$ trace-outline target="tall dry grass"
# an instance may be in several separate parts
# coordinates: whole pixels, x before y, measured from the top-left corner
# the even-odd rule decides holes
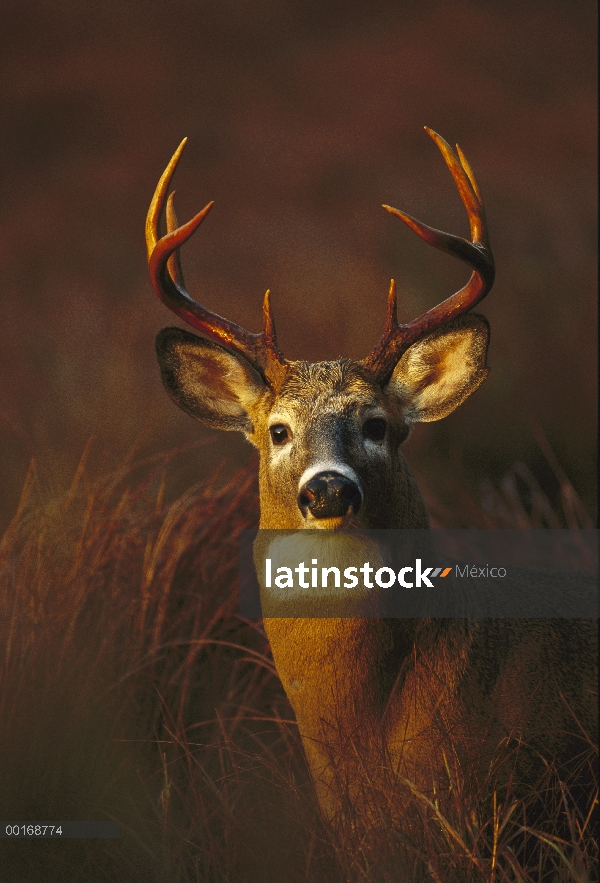
[[[32,881],[159,881],[167,883],[198,881],[374,881],[519,881],[591,881],[597,878],[597,853],[591,830],[596,798],[594,745],[589,735],[580,732],[581,753],[566,770],[544,757],[539,778],[524,787],[514,774],[523,745],[512,739],[499,746],[485,779],[479,782],[449,763],[445,781],[435,783],[431,794],[420,794],[410,782],[383,775],[372,782],[366,769],[363,785],[369,820],[357,818],[348,799],[344,827],[334,832],[321,821],[290,710],[277,677],[261,624],[237,616],[237,534],[257,523],[258,505],[253,463],[226,485],[197,486],[169,501],[170,457],[164,456],[92,480],[83,459],[70,488],[59,498],[48,499],[33,465],[18,510],[0,546],[0,816],[1,820],[118,819],[122,825],[121,839],[53,842],[0,842],[0,880],[21,883]],[[498,488],[487,487],[479,500],[465,493],[452,512],[426,495],[436,524],[451,526],[588,526],[587,517],[566,477],[559,476],[561,505],[553,507],[526,468],[518,463]]]

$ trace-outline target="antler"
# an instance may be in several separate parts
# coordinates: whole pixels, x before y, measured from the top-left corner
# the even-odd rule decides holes
[[[424,128],[437,145],[451,173],[469,217],[471,241],[439,231],[420,222],[408,215],[387,205],[382,207],[400,219],[420,237],[437,248],[462,260],[473,269],[470,279],[464,287],[441,303],[408,324],[398,324],[397,319],[397,305],[394,279],[390,285],[386,323],[382,337],[366,359],[361,362],[382,384],[388,381],[400,356],[416,341],[468,311],[485,297],[493,285],[495,274],[495,265],[488,238],[484,208],[479,189],[472,170],[460,147],[456,145],[458,157],[444,139],[429,128]]]
[[[287,364],[277,345],[275,329],[270,308],[270,291],[265,292],[263,307],[263,331],[259,334],[254,334],[206,309],[192,299],[185,289],[179,256],[179,248],[193,235],[212,207],[212,201],[187,223],[179,227],[173,205],[173,192],[166,202],[167,234],[160,239],[158,228],[168,189],[187,140],[185,138],[178,147],[159,181],[150,205],[146,220],[146,240],[149,272],[152,284],[160,300],[181,319],[226,349],[243,355],[265,378],[274,387],[279,386],[287,373]]]

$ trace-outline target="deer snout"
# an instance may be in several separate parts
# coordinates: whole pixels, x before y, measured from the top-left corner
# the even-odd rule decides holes
[[[309,513],[315,518],[319,519],[343,517],[351,510],[355,513],[359,511],[362,500],[362,494],[356,483],[347,477],[337,472],[328,471],[318,473],[303,484],[298,495],[298,505],[305,519]]]

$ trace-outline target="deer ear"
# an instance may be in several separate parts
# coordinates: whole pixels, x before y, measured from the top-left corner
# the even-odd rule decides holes
[[[476,314],[466,314],[414,344],[403,354],[395,368],[386,390],[403,402],[405,419],[409,422],[432,422],[447,416],[482,384],[489,372],[486,361],[489,338],[489,326],[487,320]]]
[[[232,354],[218,345],[179,328],[164,328],[156,337],[156,347],[163,383],[171,398],[186,412],[203,423],[214,428],[253,433],[253,426],[250,414],[253,407],[268,388],[258,373],[243,356]]]

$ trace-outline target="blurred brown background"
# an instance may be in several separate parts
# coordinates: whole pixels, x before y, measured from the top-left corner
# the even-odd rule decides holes
[[[29,460],[35,455],[48,485],[59,490],[71,475],[91,435],[93,468],[109,468],[131,454],[144,455],[202,438],[208,441],[188,458],[180,484],[209,473],[225,458],[230,468],[246,459],[250,448],[239,436],[207,430],[177,410],[162,390],[154,354],[154,334],[175,319],[154,297],[147,278],[143,237],[144,215],[158,177],[183,135],[190,137],[176,180],[179,218],[185,220],[212,198],[217,206],[182,255],[189,291],[206,305],[254,331],[259,330],[262,294],[271,287],[280,342],[287,357],[316,359],[365,356],[381,332],[389,277],[398,280],[402,316],[409,319],[461,287],[469,271],[424,244],[379,207],[386,201],[439,228],[467,235],[466,215],[443,161],[421,127],[429,125],[465,150],[483,190],[498,270],[495,287],[481,309],[492,322],[491,376],[482,389],[448,420],[416,429],[407,451],[417,473],[434,486],[461,464],[472,481],[497,480],[516,459],[524,459],[551,491],[551,475],[531,431],[539,423],[587,506],[594,510],[596,415],[596,11],[593,2],[403,2],[387,0],[220,0],[147,0],[143,3],[81,0],[4,1],[0,7],[1,93],[0,516],[3,525],[16,506]]]

